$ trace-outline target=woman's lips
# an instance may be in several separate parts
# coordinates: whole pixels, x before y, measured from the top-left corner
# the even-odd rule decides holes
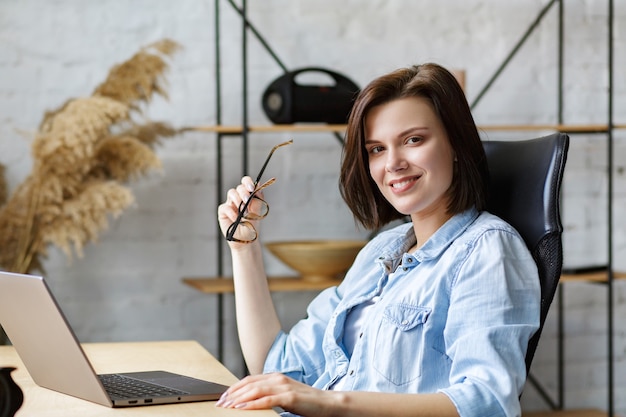
[[[420,177],[418,176],[414,176],[416,177],[405,178],[397,180],[392,181],[389,183],[391,187],[394,191],[402,191],[408,188],[414,184]]]

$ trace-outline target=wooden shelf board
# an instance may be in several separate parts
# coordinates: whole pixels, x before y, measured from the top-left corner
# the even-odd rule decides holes
[[[539,124],[535,125],[519,124],[511,124],[509,125],[479,125],[477,129],[485,131],[532,131],[545,130],[575,133],[587,133],[608,132],[608,125],[604,124],[591,124],[579,125],[557,124]],[[323,124],[293,124],[261,125],[252,125],[248,127],[248,131],[260,133],[267,132],[292,132],[296,133],[301,132],[322,132],[341,133],[345,132],[346,125],[342,124]],[[195,131],[219,133],[238,134],[244,133],[242,126],[214,125],[204,125],[183,128],[182,131]],[[626,125],[615,125],[615,129],[625,129]]]
[[[562,274],[560,281],[563,282],[593,282],[604,283],[608,282],[608,276],[606,271],[596,271],[598,272],[593,272],[574,274],[568,274],[566,273]],[[626,273],[622,272],[614,272],[613,275],[614,279],[626,279]]]
[[[252,125],[248,127],[248,132],[267,133],[284,132],[304,133],[307,132],[331,132],[342,133],[345,131],[346,125],[327,124],[287,124],[283,125]],[[196,126],[183,128],[182,131],[193,131],[219,133],[238,134],[244,133],[242,126],[210,125],[205,125],[203,126]]]
[[[591,409],[584,410],[564,410],[552,411],[530,412],[523,412],[521,417],[607,417],[608,413],[603,411]]]
[[[547,130],[574,133],[591,133],[604,132],[608,131],[608,125],[604,124],[573,125],[561,124],[539,124],[537,125],[486,125],[478,126],[478,130],[491,131],[528,131]]]
[[[240,134],[243,130],[241,126],[214,125],[205,125],[201,126],[195,126],[182,128],[181,131],[195,131],[202,132],[219,133],[236,134]]]
[[[249,127],[249,131],[254,132],[329,132],[342,133],[346,130],[346,125],[328,124],[296,124],[292,125],[278,125],[260,126],[262,125],[254,126],[255,125]]]
[[[314,290],[322,290],[331,286],[339,285],[342,279],[338,279],[319,281],[308,281],[298,277],[291,276],[269,277],[268,280],[270,291],[277,292]],[[234,289],[232,277],[185,277],[181,279],[185,284],[201,292],[210,294],[227,293],[232,293]],[[561,282],[607,282],[607,274],[604,270],[599,272],[576,274],[563,274],[561,277]],[[626,273],[622,272],[614,272],[614,279],[626,279]]]
[[[319,281],[308,281],[298,277],[288,276],[282,277],[272,277],[268,278],[269,290],[275,292],[300,291],[314,290],[319,291],[337,285],[342,282],[340,278],[336,279]],[[186,277],[181,280],[186,284],[204,293],[211,294],[226,293],[230,293],[234,292],[233,281],[231,277]]]

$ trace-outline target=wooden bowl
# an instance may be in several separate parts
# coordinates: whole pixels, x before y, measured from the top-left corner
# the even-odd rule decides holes
[[[303,280],[319,282],[319,281],[330,280],[342,276],[349,269],[358,253],[367,242],[359,240],[318,240],[314,241],[289,241],[265,243],[266,248],[275,256],[285,264],[298,272]]]

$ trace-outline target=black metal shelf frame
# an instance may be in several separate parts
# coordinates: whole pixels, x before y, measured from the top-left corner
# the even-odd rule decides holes
[[[607,94],[608,103],[607,114],[607,129],[596,133],[607,134],[607,173],[608,179],[607,202],[607,239],[608,249],[606,270],[608,279],[605,283],[607,291],[607,322],[608,416],[614,417],[614,351],[613,284],[614,278],[613,263],[613,170],[614,166],[613,155],[614,139],[613,135],[614,123],[613,117],[614,69],[614,0],[607,0],[607,60],[608,81]],[[248,172],[248,141],[249,133],[248,110],[248,34],[252,33],[285,74],[289,69],[247,17],[247,0],[242,0],[238,6],[234,0],[226,0],[233,10],[237,12],[241,18],[242,106],[242,133],[229,133],[217,132],[216,149],[217,161],[216,165],[217,197],[218,204],[222,199],[223,185],[222,142],[225,136],[241,136],[242,172]],[[563,125],[564,95],[564,0],[550,0],[541,9],[537,16],[471,103],[471,109],[475,108],[543,20],[550,10],[557,6],[558,19],[557,32],[558,42],[557,101],[556,105],[558,124]],[[563,409],[565,405],[564,392],[564,337],[563,284],[561,282],[557,300],[558,312],[557,325],[558,329],[557,400],[553,399],[532,374],[528,376],[529,381],[548,405],[555,410]],[[215,25],[215,59],[216,123],[221,126],[222,120],[221,105],[222,101],[221,78],[220,17],[220,0],[214,0]],[[218,294],[218,358],[222,361],[224,336],[223,315],[224,303],[222,294]],[[223,258],[224,252],[224,240],[218,232],[217,237],[217,272],[220,277],[224,272]],[[339,142],[344,143],[340,134],[334,133]]]

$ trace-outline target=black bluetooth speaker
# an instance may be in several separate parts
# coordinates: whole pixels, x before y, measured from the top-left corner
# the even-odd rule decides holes
[[[345,124],[359,88],[355,83],[346,77],[333,71],[321,68],[310,67],[300,69],[286,73],[272,82],[265,91],[262,97],[262,106],[269,119],[275,124],[288,124],[300,122],[318,122],[332,124]],[[306,72],[313,72],[324,73],[332,78],[334,85],[304,85],[296,84],[295,77]]]

